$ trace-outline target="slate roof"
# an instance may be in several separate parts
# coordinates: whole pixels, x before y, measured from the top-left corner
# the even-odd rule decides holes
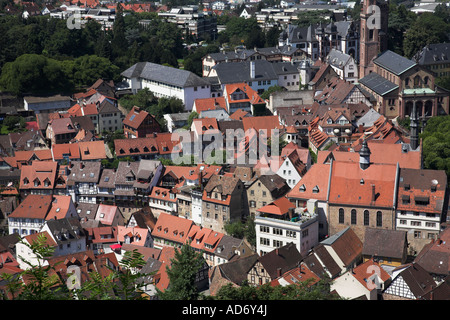
[[[207,81],[189,71],[179,69],[170,67],[148,62],[139,62],[127,69],[121,73],[122,76],[128,78],[142,78],[147,80],[151,80],[168,84],[183,88],[190,87],[209,85]]]
[[[398,88],[399,86],[393,83],[381,76],[376,73],[373,72],[371,73],[359,80],[359,83],[374,91],[376,93],[380,95],[384,95]]]
[[[450,43],[439,43],[437,44],[431,44],[427,45],[413,57],[413,61],[417,62],[420,65],[429,65],[446,63],[450,63]]]
[[[394,52],[387,50],[374,59],[374,63],[391,72],[397,75],[401,75],[403,73],[416,65],[414,61],[408,59]]]

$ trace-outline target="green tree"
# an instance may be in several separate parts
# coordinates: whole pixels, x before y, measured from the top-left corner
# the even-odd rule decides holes
[[[43,55],[29,54],[24,54],[12,62],[6,63],[2,71],[0,78],[0,88],[17,95],[26,93],[39,94],[70,92],[72,88],[59,62],[53,59],[47,58]]]
[[[433,117],[428,120],[423,133],[419,135],[423,144],[423,161],[425,169],[441,170],[445,170],[448,178],[450,175],[450,137],[448,133],[450,130],[450,114],[445,116],[439,116]]]
[[[407,31],[404,37],[404,55],[410,58],[428,44],[445,42],[448,41],[448,34],[450,31],[450,24],[446,23],[442,18],[431,13],[426,12],[420,15]]]
[[[175,257],[171,261],[171,265],[166,267],[166,269],[170,283],[168,288],[164,291],[157,289],[157,296],[162,300],[197,300],[200,295],[195,283],[196,275],[203,266],[205,262],[201,252],[197,252],[188,244],[184,244],[181,249],[175,248]]]

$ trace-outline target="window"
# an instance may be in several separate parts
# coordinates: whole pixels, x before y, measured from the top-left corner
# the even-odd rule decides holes
[[[342,224],[344,223],[344,210],[345,209],[341,208],[339,210],[339,223]]]
[[[273,228],[273,234],[278,235],[282,235],[282,229],[277,228]]]
[[[376,218],[376,223],[377,227],[382,227],[382,213],[381,211],[377,211]]]
[[[283,246],[283,242],[278,240],[273,240],[273,247],[281,247]]]
[[[266,238],[261,237],[260,240],[260,244],[262,245],[269,246],[270,244],[270,240]]]
[[[365,210],[364,213],[364,225],[367,226],[369,225],[369,221],[370,215],[368,210]]]
[[[270,231],[269,232],[269,227],[267,226],[260,226],[260,232],[269,233]]]
[[[357,224],[357,213],[355,209],[352,209],[351,212],[351,224]]]

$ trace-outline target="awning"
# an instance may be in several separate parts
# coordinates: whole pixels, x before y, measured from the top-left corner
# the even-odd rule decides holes
[[[120,249],[121,247],[121,245],[119,244],[112,244],[114,245],[110,245],[110,248],[113,250]]]

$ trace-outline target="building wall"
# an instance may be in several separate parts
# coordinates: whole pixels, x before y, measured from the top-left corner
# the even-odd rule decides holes
[[[342,206],[334,204],[329,204],[329,235],[333,235],[349,226],[351,227],[361,241],[364,242],[365,234],[365,227],[377,228],[381,228],[391,230],[395,230],[395,213],[393,209],[379,208],[373,208]],[[357,213],[357,220],[355,225],[351,223],[351,209],[355,209]],[[364,210],[369,210],[369,225],[364,225]],[[382,226],[378,227],[376,217],[379,210],[382,214]],[[339,223],[339,209],[344,208],[344,223]]]

